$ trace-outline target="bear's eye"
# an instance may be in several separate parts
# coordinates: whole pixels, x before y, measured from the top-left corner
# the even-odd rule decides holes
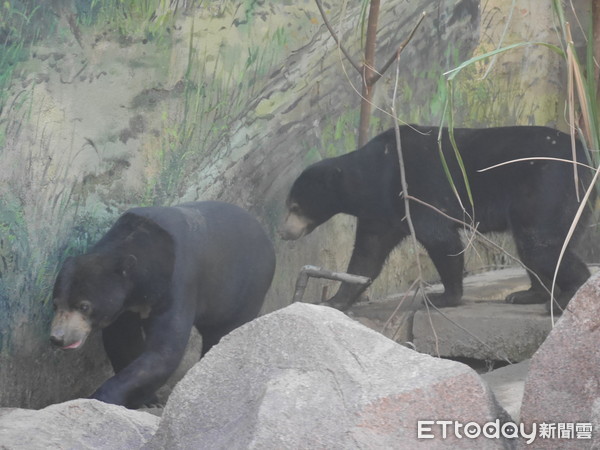
[[[83,302],[78,305],[78,310],[83,313],[87,313],[90,309],[90,307],[89,303],[85,302]]]

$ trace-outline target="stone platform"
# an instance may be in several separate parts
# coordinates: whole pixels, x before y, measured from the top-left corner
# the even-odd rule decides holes
[[[552,322],[543,305],[512,305],[504,302],[504,297],[511,292],[528,288],[529,282],[524,269],[510,268],[465,277],[463,304],[457,307],[439,309],[425,308],[421,299],[402,294],[389,297],[381,301],[357,304],[349,311],[349,315],[365,325],[382,333],[397,342],[411,347],[422,353],[449,358],[464,358],[488,361],[504,361],[515,363],[530,358],[544,340],[552,328]],[[441,286],[432,286],[429,292],[441,292]]]

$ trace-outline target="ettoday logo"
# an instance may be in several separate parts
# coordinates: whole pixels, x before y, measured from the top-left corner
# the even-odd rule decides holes
[[[504,438],[508,439],[523,438],[529,446],[536,438],[547,439],[591,439],[593,428],[592,423],[533,423],[529,429],[523,424],[517,424],[513,422],[501,422],[498,418],[494,421],[481,425],[475,422],[464,423],[451,420],[421,420],[417,422],[417,439],[432,439],[437,438],[446,439],[451,436],[461,439],[475,439],[482,436],[489,439],[497,439]]]

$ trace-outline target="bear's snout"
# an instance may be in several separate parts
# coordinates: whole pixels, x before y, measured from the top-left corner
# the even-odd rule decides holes
[[[280,236],[283,240],[296,240],[310,233],[314,228],[313,223],[307,218],[297,214],[289,212],[278,231]]]
[[[64,343],[64,335],[56,335],[52,334],[50,337],[50,340],[51,344],[57,347],[62,347]]]
[[[88,320],[80,312],[66,311],[60,311],[59,309],[56,313],[51,325],[50,338],[51,344],[64,350],[70,350],[80,348],[84,343],[91,331],[91,326]]]

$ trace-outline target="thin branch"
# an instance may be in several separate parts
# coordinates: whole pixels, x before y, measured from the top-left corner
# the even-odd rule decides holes
[[[380,331],[383,334],[385,334],[385,331],[390,324],[393,318],[399,313],[402,306],[404,302],[412,292],[411,300],[415,299],[419,291],[419,290],[414,288],[422,280],[415,279],[408,289],[403,295],[393,312],[388,318],[382,327]],[[391,337],[394,340],[399,330],[399,326],[394,331]]]
[[[400,195],[402,195],[405,209],[405,216],[409,229],[415,254],[418,273],[418,288],[423,294],[426,300],[424,302],[427,310],[431,328],[433,332],[436,351],[437,355],[440,356],[439,345],[439,340],[429,312],[429,307],[426,295],[424,291],[422,267],[419,255],[417,238],[411,216],[410,205],[408,193],[408,187],[405,170],[400,131],[398,120],[394,120],[394,128],[397,153],[399,163],[401,186],[402,190]],[[395,61],[397,62],[393,95],[392,99],[391,112],[394,117],[398,116],[396,110],[397,93],[399,82],[400,59],[396,57]]]
[[[369,100],[364,98],[361,93],[358,89],[353,83],[348,73],[344,64],[342,64],[341,67],[347,82],[354,92],[360,97],[362,101],[367,101],[374,108],[383,115],[397,121],[402,125],[406,126],[410,128],[415,132],[422,135],[426,135],[428,134],[416,128],[409,123],[404,121],[397,117],[395,117],[386,109],[381,108],[381,107]]]
[[[381,71],[377,72],[374,70],[376,29],[379,9],[379,0],[371,0],[371,6],[369,16],[365,54],[365,60],[363,65],[362,82],[362,98],[360,114],[359,135],[358,143],[360,147],[366,144],[368,140],[371,114],[371,102],[376,83],[391,64],[395,61],[399,61],[400,53],[412,38],[425,16],[424,12],[420,19],[408,36]]]
[[[399,58],[400,54],[412,39],[418,28],[420,26],[426,15],[424,10],[417,23],[414,27],[409,35],[400,45],[396,51],[384,65],[382,68],[373,75],[372,79],[367,81],[373,84],[378,81],[391,65],[395,60]]]
[[[562,261],[568,245],[575,231],[576,226],[579,222],[584,209],[587,205],[591,194],[594,192],[596,183],[600,174],[600,166],[596,171],[592,180],[577,211],[563,244],[556,266],[552,282],[552,291],[551,298],[554,298],[554,289],[556,282],[560,265]],[[554,323],[554,302],[551,300],[550,309],[553,325]]]
[[[361,91],[363,100],[361,102],[358,135],[358,146],[361,147],[368,142],[371,118],[371,102],[375,87],[371,81],[375,75],[374,69],[375,61],[376,45],[377,29],[380,5],[380,0],[370,0],[370,5],[367,26],[363,63],[361,69],[362,71],[361,76],[362,86]]]
[[[406,221],[407,222],[414,248],[417,261],[418,276],[421,281],[423,279],[420,262],[416,234],[413,224],[411,214],[409,201],[408,188],[401,142],[400,130],[398,122],[395,120],[394,127],[396,144],[399,162],[401,186],[402,190],[401,195],[403,195]],[[396,89],[394,89],[394,100],[392,108],[392,114],[396,115],[395,103],[396,93]]]
[[[314,0],[317,6],[325,24],[338,47],[350,63],[355,69],[358,73],[362,75],[362,69],[360,65],[356,63],[342,44],[327,18],[324,10],[321,4],[320,0]]]
[[[380,0],[371,0],[370,4],[366,35],[364,58],[364,63],[362,67],[362,71],[363,85],[368,89],[374,84],[371,79],[375,78],[374,66],[375,62],[376,42],[378,21],[380,5]]]
[[[323,278],[351,284],[357,284],[369,286],[373,281],[367,277],[340,272],[335,272],[310,265],[306,265],[301,270],[298,276],[296,284],[295,291],[292,302],[297,302],[301,301],[308,283],[309,278]]]

